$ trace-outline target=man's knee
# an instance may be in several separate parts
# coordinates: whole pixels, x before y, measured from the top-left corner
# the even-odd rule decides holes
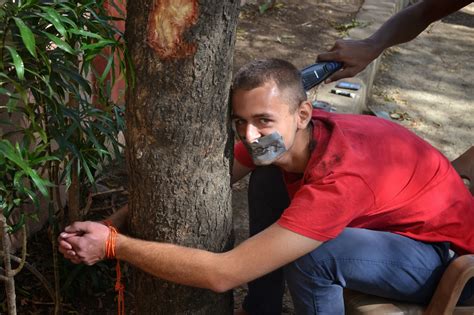
[[[285,267],[285,277],[288,281],[292,281],[289,279],[298,279],[298,281],[307,281],[313,279],[322,279],[333,280],[337,271],[337,259],[326,247],[319,247],[318,249],[299,258]]]
[[[351,228],[347,228],[337,237],[325,242],[313,251],[303,256],[286,266],[285,271],[285,276],[287,279],[291,277],[296,278],[313,277],[311,278],[326,279],[332,281],[343,281],[341,273],[347,260],[357,259],[359,250],[363,252],[368,247],[366,243],[374,240],[368,237],[363,229]]]

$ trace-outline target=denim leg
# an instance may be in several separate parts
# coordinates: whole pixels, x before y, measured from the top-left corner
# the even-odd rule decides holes
[[[338,237],[324,243],[314,251],[302,257],[285,267],[285,275],[294,302],[296,314],[344,314],[343,287],[374,295],[405,301],[425,304],[429,302],[439,280],[450,260],[448,245],[444,243],[428,244],[392,233],[355,228],[346,228]]]
[[[281,171],[275,166],[268,166],[264,167],[259,167],[252,172],[250,179],[248,191],[249,211],[249,234],[252,236],[258,233],[277,221],[283,211],[289,204],[289,199],[283,179]],[[250,314],[254,315],[272,315],[281,314],[282,308],[282,301],[285,285],[283,275],[283,269],[281,268],[249,283],[248,284],[248,293],[243,303],[244,310]]]

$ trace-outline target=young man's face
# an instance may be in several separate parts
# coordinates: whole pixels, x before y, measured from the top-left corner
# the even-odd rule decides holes
[[[244,141],[248,143],[252,143],[264,136],[277,132],[282,136],[286,150],[291,150],[298,127],[298,110],[292,112],[290,106],[279,90],[274,82],[267,82],[264,85],[251,90],[238,90],[234,91],[232,96],[233,122],[238,136]],[[286,154],[286,152],[276,160],[274,164],[279,164]]]

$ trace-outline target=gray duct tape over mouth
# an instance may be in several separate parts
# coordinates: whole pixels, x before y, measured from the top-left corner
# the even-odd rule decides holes
[[[282,136],[278,132],[274,132],[268,135],[258,138],[254,142],[250,143],[243,141],[252,158],[254,164],[258,166],[266,165],[270,164],[280,157],[286,150],[285,145]]]

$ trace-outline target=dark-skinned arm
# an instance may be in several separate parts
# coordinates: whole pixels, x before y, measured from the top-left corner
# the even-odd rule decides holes
[[[450,14],[459,10],[473,1],[469,0],[460,0],[456,1],[442,0],[423,0],[400,11],[385,22],[376,32],[366,39],[360,40],[337,40],[329,52],[318,55],[317,61],[338,61],[344,64],[343,69],[330,76],[326,82],[335,81],[344,78],[354,76],[361,71],[371,62],[375,59],[386,49],[392,46],[410,41],[416,37],[432,23]]]

